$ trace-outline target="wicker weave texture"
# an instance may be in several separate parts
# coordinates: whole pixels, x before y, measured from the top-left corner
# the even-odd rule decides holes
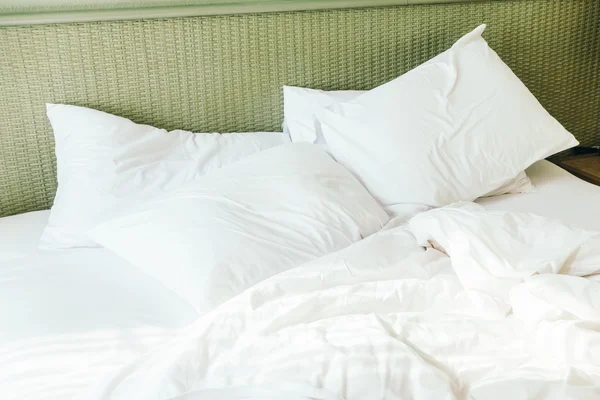
[[[45,116],[45,102],[64,103],[88,106],[163,128],[226,132],[237,131],[279,130],[282,122],[282,84],[329,89],[368,89],[385,82],[414,67],[449,47],[458,38],[482,22],[489,24],[485,36],[492,46],[538,98],[542,104],[585,144],[595,143],[600,123],[600,0],[507,0],[455,4],[225,16],[14,27],[0,28],[0,216],[50,207],[56,188],[56,171],[51,128]]]

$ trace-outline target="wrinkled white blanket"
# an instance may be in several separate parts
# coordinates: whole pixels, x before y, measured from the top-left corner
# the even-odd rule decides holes
[[[518,400],[523,399],[600,399],[600,278],[600,236],[525,213],[488,212],[469,202],[422,213],[406,225],[386,229],[345,249],[270,278],[200,318],[182,337],[109,378],[104,386],[92,390],[87,399],[176,399],[180,400],[203,399],[436,399]]]

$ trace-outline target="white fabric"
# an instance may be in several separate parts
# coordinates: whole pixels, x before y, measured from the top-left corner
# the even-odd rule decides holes
[[[158,345],[171,340],[199,316],[194,309],[161,284],[105,249],[89,248],[52,251],[35,251],[20,258],[0,263],[0,397],[4,400],[61,400],[78,398],[87,387],[98,383],[109,373],[132,362]],[[41,232],[43,225],[31,218],[24,217],[21,221],[29,220]],[[22,242],[34,247],[37,243],[38,237]]]
[[[317,118],[317,114],[326,108],[332,105],[353,100],[360,95],[368,91],[326,91],[300,87],[284,86],[284,118],[283,131],[288,134],[294,143],[303,142],[315,143],[324,146],[330,152],[323,135],[320,122]],[[522,193],[534,191],[534,187],[525,172],[521,171],[517,176],[498,188],[482,196],[483,197],[495,196],[510,193]]]
[[[130,214],[102,224],[92,231],[91,236],[103,246],[112,250],[160,281],[203,313],[258,282],[277,273],[349,245],[379,230],[388,220],[388,216],[362,186],[345,169],[316,147],[308,144],[290,144],[261,152],[151,201]]]
[[[447,51],[400,77],[368,92],[349,102],[335,104],[318,114],[325,139],[336,159],[355,174],[384,207],[407,203],[441,206],[460,201],[470,201],[503,185],[533,163],[552,154],[576,145],[578,141],[550,115],[489,46],[481,36],[485,26],[481,26],[460,39]]]
[[[284,102],[284,115],[283,132],[289,134],[291,141],[296,143],[303,142],[321,144],[325,143],[319,121],[315,116],[323,109],[331,105],[352,100],[364,92],[356,90],[326,91],[314,89],[290,86],[283,86]]]
[[[161,342],[168,340],[187,324],[195,319],[196,313],[187,303],[138,270],[101,249],[72,249],[62,252],[46,252],[43,258],[0,264],[0,362],[0,391],[3,400],[58,400],[79,398],[90,400],[82,392],[121,365],[129,363]],[[561,296],[544,288],[548,283],[531,278],[511,294],[514,311],[523,320],[535,321],[544,318],[524,346],[532,353],[549,361],[543,368],[554,365],[556,369],[552,374],[522,365],[512,373],[498,371],[469,392],[475,400],[534,399],[569,399],[578,400],[600,397],[592,377],[586,376],[578,366],[570,368],[560,361],[568,357],[582,359],[594,353],[588,343],[597,335],[576,319],[547,322],[552,315],[567,316],[590,308],[564,308],[585,301],[585,286],[574,291],[562,289]],[[510,195],[477,200],[491,209],[538,213],[593,230],[600,228],[600,213],[590,213],[600,202],[600,187],[588,184],[546,161],[539,161],[526,171],[539,191],[524,195]],[[413,272],[422,287],[435,286],[435,281],[427,284],[427,268],[434,268],[437,259],[441,270],[448,267],[448,261],[439,253],[429,248],[422,256],[431,257],[426,268],[416,268],[409,257],[404,265],[397,260],[412,248],[410,237],[383,232],[364,241],[368,246],[357,244],[345,250],[337,264],[337,272],[330,271],[322,275],[327,282],[333,274],[338,283],[344,270],[349,284],[355,279],[368,280]],[[491,339],[507,332],[510,320],[484,322],[460,317],[453,320],[435,315],[428,317],[407,313],[402,318],[409,328],[407,337],[419,337],[417,329],[421,317],[424,337],[416,343],[421,344],[433,335],[441,341],[445,338],[457,346],[473,338]],[[0,219],[0,259],[5,260],[16,254],[22,259],[35,249],[49,212],[42,211]],[[316,389],[310,384],[285,385],[281,381],[269,386],[205,390],[201,394],[192,393],[181,399],[228,399],[257,397],[279,399],[313,398],[340,399],[334,393]],[[496,353],[504,366],[511,354],[503,354],[493,347],[495,340],[489,347],[480,342],[474,357],[488,349],[485,360],[474,364],[475,357],[459,369],[467,370],[470,366],[492,365]],[[450,292],[443,294],[440,288],[438,304],[442,304]],[[374,322],[356,332],[366,335]],[[600,283],[600,273],[586,280]],[[322,354],[342,354],[332,347]],[[321,363],[318,348],[310,353]],[[461,323],[470,328],[481,328],[478,332],[462,329]],[[156,363],[158,377],[165,363]],[[579,335],[588,336],[585,341],[572,340]],[[433,352],[440,347],[432,344],[428,351]],[[341,262],[349,259],[350,271]],[[564,351],[564,343],[570,343],[569,351]],[[414,248],[415,255],[424,252],[419,248]],[[540,278],[551,279],[554,275],[546,274]],[[416,297],[406,297],[405,304]],[[288,275],[290,285],[295,276]],[[351,297],[358,299],[359,291]],[[302,275],[302,268],[294,272]],[[514,352],[516,346],[508,346]]]
[[[501,276],[492,274],[485,288],[509,290],[508,306],[487,291],[465,289],[460,281],[469,271],[458,272],[454,260],[438,250],[419,246],[409,228],[399,227],[381,231],[345,249],[281,273],[257,285],[200,318],[180,339],[113,375],[102,385],[90,390],[89,399],[118,400],[200,399],[204,398],[261,399],[265,393],[273,394],[272,398],[286,398],[287,388],[297,387],[297,398],[324,399],[460,399],[479,400],[498,399],[525,400],[566,399],[596,399],[600,394],[600,282],[581,277],[555,274],[564,258],[559,249],[551,253],[558,258],[547,261],[557,266],[556,270],[544,269],[545,275],[525,275],[507,285]],[[543,236],[555,242],[559,233],[567,244],[581,240],[579,232],[541,219],[522,226],[506,223],[499,239],[509,236],[525,238],[534,246],[498,246],[489,249],[505,260],[542,259],[550,257]],[[455,224],[468,226],[477,220],[476,215],[488,218],[483,211],[465,209],[462,215],[455,215]],[[419,225],[420,235],[451,236],[454,230],[445,225],[431,229]],[[476,263],[480,252],[464,254],[475,259],[462,267],[484,268]],[[480,241],[477,230],[465,230],[468,241]],[[487,228],[484,232],[492,239],[497,232]],[[557,230],[537,229],[544,224]],[[515,222],[521,217],[504,215]],[[516,314],[505,315],[512,307]]]
[[[556,274],[560,273],[581,276],[593,274],[600,269],[600,234],[564,225],[557,221],[550,220],[531,213],[518,213],[503,211],[487,211],[482,206],[471,203],[459,203],[422,213],[411,219],[409,228],[421,246],[431,246],[449,255],[454,269],[464,289],[474,289],[495,297],[497,301],[506,303],[506,312],[510,310],[508,297],[511,288],[532,275],[547,273]],[[585,243],[584,251],[579,251]]]
[[[77,398],[86,387],[101,380],[108,372],[131,362],[157,345],[173,338],[183,328],[199,317],[193,308],[162,285],[105,249],[75,249],[48,252],[37,250],[37,244],[50,214],[47,210],[0,218],[0,397],[4,400],[60,400]]]
[[[4,218],[0,218],[0,262],[24,257],[35,250],[37,247],[39,239],[47,223],[49,215],[49,211],[39,211],[21,214]]]
[[[480,198],[476,202],[491,210],[502,210],[520,212],[532,212],[539,215],[558,220],[565,224],[575,225],[588,230],[600,230],[600,212],[596,212],[600,203],[600,187],[577,178],[565,170],[546,160],[540,160],[525,171],[536,188],[534,192],[516,195],[510,195],[487,198]]]
[[[58,400],[91,397],[81,394],[85,387],[102,379],[110,371],[135,359],[159,343],[168,340],[196,316],[195,311],[184,301],[127,263],[111,255],[105,249],[72,249],[62,252],[45,252],[45,257],[30,262],[16,261],[0,264],[0,336],[0,365],[4,367],[0,375],[0,392],[4,400]],[[526,343],[527,348],[539,357],[547,357],[548,363],[544,368],[555,365],[557,370],[550,376],[545,372],[523,364],[511,374],[498,372],[470,391],[476,400],[533,399],[570,399],[577,400],[600,397],[592,379],[576,367],[569,368],[557,360],[588,356],[594,347],[587,347],[594,331],[586,330],[579,320],[554,322],[542,321]],[[510,195],[477,200],[489,209],[534,212],[593,230],[600,228],[600,213],[590,213],[600,202],[600,187],[588,184],[546,161],[539,161],[526,171],[538,190],[527,195]],[[436,267],[433,261],[425,269],[397,262],[412,247],[409,235],[402,241],[400,236],[382,233],[365,240],[372,252],[357,244],[345,250],[338,264],[337,277],[346,267],[340,263],[348,258],[350,268],[345,275],[349,279],[364,277],[370,271],[370,277],[391,276],[397,272],[418,274],[420,286],[427,287],[427,268]],[[6,260],[17,253],[19,259],[29,256],[36,246],[50,212],[40,211],[0,219],[0,259]],[[433,315],[422,322],[423,332],[427,334],[419,344],[437,332],[439,339],[448,338],[449,342],[459,344],[473,338],[489,339],[506,331],[510,318],[499,324],[495,321],[487,323],[459,317],[454,320]],[[182,399],[230,399],[269,394],[274,398],[341,398],[323,390],[315,390],[313,385],[285,385],[280,381],[268,387],[237,387],[227,392],[218,388],[190,394]],[[515,290],[510,295],[520,297],[512,302],[515,314],[527,314],[520,319],[534,321],[546,314],[568,315],[580,309],[555,311],[557,306],[540,302],[557,301],[561,310],[569,303],[562,301],[572,291],[566,290],[559,296],[538,287],[545,282],[541,281],[531,291]],[[407,314],[402,318],[415,333],[421,317]],[[424,252],[447,268],[449,262],[439,253],[430,249]],[[485,362],[474,364],[478,368],[499,353],[491,344]],[[481,327],[480,333],[461,329],[461,321],[469,327]],[[585,342],[571,339],[580,334],[589,337]],[[586,280],[600,283],[600,273]],[[499,361],[505,362],[512,356],[500,354]],[[480,354],[487,348],[481,343],[477,348]],[[368,333],[370,327],[366,326],[357,332]],[[572,344],[568,351],[564,351],[564,343]],[[163,364],[156,363],[158,376]],[[312,354],[320,361],[317,348]],[[442,294],[438,302],[442,304],[446,295]],[[575,305],[586,298],[578,296]],[[543,279],[549,279],[554,275],[544,274]],[[322,278],[337,274],[331,271]],[[526,283],[536,283],[531,277]],[[584,292],[579,287],[574,294]],[[531,310],[527,304],[537,304]],[[294,275],[288,275],[291,284]],[[449,334],[442,332],[448,326]]]
[[[527,175],[525,171],[521,171],[517,176],[510,180],[506,183],[498,188],[489,192],[480,197],[490,197],[502,195],[507,194],[511,194],[526,193],[533,192],[535,188],[530,179]]]
[[[230,164],[258,151],[282,144],[287,140],[283,134],[273,133],[228,134],[224,135],[204,133],[200,134],[179,130],[170,132],[149,126],[136,124],[127,119],[91,109],[67,105],[47,104],[47,113],[55,134],[58,180],[58,188],[48,225],[39,245],[43,248],[64,248],[95,245],[88,237],[87,232],[100,222],[114,217],[117,212],[136,205],[148,198],[177,187],[221,166]]]
[[[600,230],[600,213],[591,213],[587,210],[594,210],[600,202],[600,187],[581,180],[549,161],[542,160],[533,164],[526,172],[535,186],[535,190],[525,195],[508,195],[492,198],[480,198],[476,202],[491,210],[502,210],[520,212],[531,212],[554,219],[558,220],[565,224],[575,225],[590,230]],[[37,246],[41,234],[47,222],[49,214],[49,210],[44,210],[7,217],[0,219],[0,261],[23,256],[34,250]],[[415,215],[415,211],[411,210],[407,214],[407,219]],[[418,212],[427,210],[419,206]]]
[[[540,275],[527,280],[525,284],[514,287],[510,294],[514,314],[521,319],[533,323],[545,320],[588,320],[600,322],[600,291],[597,283],[589,280],[555,275]],[[565,355],[571,357],[578,357],[577,353]],[[596,247],[596,253],[600,252]]]

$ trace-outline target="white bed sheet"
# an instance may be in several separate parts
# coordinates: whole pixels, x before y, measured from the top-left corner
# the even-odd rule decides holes
[[[32,212],[3,218],[0,218],[0,262],[23,257],[33,252],[37,248],[37,244],[49,217],[49,210]]]
[[[600,202],[600,187],[581,180],[563,169],[548,161],[544,160],[535,163],[526,171],[536,189],[533,193],[514,194],[478,199],[476,202],[491,210],[502,210],[520,212],[531,212],[546,217],[558,220],[563,223],[577,226],[595,231],[600,230],[600,213],[596,211]]]
[[[74,249],[57,252],[38,252],[35,248],[48,216],[47,210],[0,219],[0,387],[2,399],[73,399],[85,388],[104,378],[107,373],[132,361],[163,341],[171,339],[197,318],[197,314],[188,304],[134,267],[104,249]],[[512,211],[528,211],[594,230],[600,229],[600,215],[591,212],[600,202],[600,188],[582,181],[547,161],[540,161],[526,171],[537,188],[536,193],[500,196],[477,201],[490,209],[502,209]]]
[[[77,397],[83,389],[101,379],[109,372],[132,361],[164,341],[172,339],[181,329],[195,320],[198,315],[186,302],[140,271],[106,250],[95,248],[38,253],[35,249],[49,212],[36,212],[0,219],[0,394],[2,400],[51,399],[71,399]]]

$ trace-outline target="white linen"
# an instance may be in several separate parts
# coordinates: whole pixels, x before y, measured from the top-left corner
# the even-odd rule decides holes
[[[318,148],[309,144],[290,144],[260,152],[152,200],[130,213],[100,225],[89,234],[98,243],[118,254],[160,281],[190,303],[200,312],[204,312],[240,293],[247,288],[277,273],[347,246],[381,229],[390,220],[386,213],[352,175]]]
[[[315,143],[325,148],[327,152],[331,153],[324,139],[320,122],[317,117],[318,113],[332,105],[353,100],[360,95],[368,92],[355,90],[343,91],[326,91],[300,87],[284,86],[284,118],[283,131],[289,135],[292,142],[296,143],[303,142]],[[534,191],[534,187],[525,172],[521,171],[517,176],[498,188],[482,196],[483,197],[496,196],[509,193],[522,193]]]
[[[600,391],[600,282],[570,275],[558,275],[547,269],[543,275],[525,276],[511,284],[509,304],[516,313],[506,316],[505,306],[486,291],[464,289],[453,260],[440,251],[419,246],[410,230],[405,226],[381,231],[345,249],[279,274],[257,285],[200,318],[182,337],[111,377],[104,385],[90,390],[90,399],[117,400],[199,399],[206,395],[232,399],[260,399],[264,393],[279,388],[272,398],[285,398],[285,388],[300,387],[297,397],[317,399],[458,399],[485,400],[492,398],[517,400],[568,399],[596,399]],[[541,239],[534,247],[521,246],[511,249],[500,246],[493,249],[504,259],[545,258],[548,254]],[[556,235],[553,231],[509,224],[503,226],[507,235]],[[450,236],[454,230],[443,226],[429,230],[419,224],[422,234]],[[563,228],[560,232],[566,242],[578,241],[582,236]],[[475,223],[475,213],[463,209],[464,224]],[[470,242],[479,240],[476,229],[464,233]],[[556,222],[539,220],[536,226],[556,227]],[[495,283],[504,290],[506,286],[501,277],[495,276]],[[456,224],[461,225],[461,215],[454,215]],[[548,396],[546,386],[557,392]],[[476,260],[480,253],[468,253]],[[487,285],[493,287],[494,276]],[[575,251],[574,258],[583,256]]]
[[[37,244],[48,219],[49,210],[0,218],[0,399],[5,400],[60,400],[77,398],[85,388],[103,379],[108,372],[133,361],[159,344],[171,339],[199,316],[186,302],[174,295],[165,287],[107,250],[98,248],[57,251],[37,251]]]
[[[527,175],[525,171],[521,171],[518,175],[503,185],[480,197],[489,197],[498,196],[506,194],[510,194],[527,193],[534,191],[535,189],[530,179]]]
[[[565,170],[546,160],[542,160],[533,164],[526,172],[536,189],[534,192],[516,195],[508,195],[490,198],[480,198],[476,202],[491,210],[502,210],[520,212],[532,212],[538,215],[558,220],[565,224],[574,225],[590,230],[600,230],[600,212],[596,212],[600,203],[600,187],[584,181],[574,176]]]
[[[556,274],[560,273],[581,276],[593,274],[600,268],[600,234],[564,225],[557,221],[549,220],[531,213],[518,213],[503,211],[489,211],[473,203],[459,203],[442,208],[436,209],[417,215],[409,221],[411,231],[420,245],[433,247],[449,255],[455,272],[465,289],[475,289],[495,297],[496,302],[506,301],[506,312],[510,310],[508,298],[510,289],[528,277],[545,273]]]
[[[0,262],[24,257],[35,250],[37,247],[39,239],[47,223],[50,211],[44,210],[0,218]]]
[[[314,89],[290,86],[283,86],[284,104],[284,113],[283,132],[288,134],[292,142],[298,143],[303,142],[322,144],[326,143],[321,130],[320,123],[316,117],[320,111],[329,106],[338,103],[352,100],[365,91],[353,90],[325,91]]]
[[[486,26],[482,25],[456,42],[450,49],[411,71],[348,102],[334,104],[317,114],[325,139],[336,159],[356,175],[376,199],[387,209],[398,204],[422,204],[430,206],[442,206],[459,201],[471,201],[502,186],[536,161],[578,144],[577,140],[548,113],[481,36]]]
[[[106,377],[163,341],[169,341],[181,329],[196,318],[196,313],[187,303],[135,268],[102,249],[79,249],[38,253],[36,262],[22,261],[36,246],[49,212],[41,211],[0,219],[0,259],[21,258],[0,264],[0,393],[3,400],[60,400],[78,398],[89,400],[85,388]],[[518,336],[527,326],[511,317],[501,321],[484,321],[474,318],[437,314],[434,307],[425,314],[404,313],[390,325],[401,333],[393,345],[406,349],[416,346],[425,363],[437,364],[424,356],[438,350],[443,356],[453,346],[474,351],[469,358],[452,364],[455,368],[481,376],[481,383],[472,387],[469,394],[476,400],[532,399],[557,400],[583,400],[600,398],[597,381],[598,372],[584,373],[591,366],[566,364],[596,354],[590,343],[598,334],[586,327],[591,324],[577,319],[539,322],[528,339],[517,343],[501,339],[514,327],[513,335]],[[311,291],[306,281],[323,279],[323,290],[338,283],[350,285],[339,290],[354,291],[348,298],[341,292],[324,292],[336,302],[347,299],[355,304],[365,301],[364,312],[372,305],[361,293],[378,285],[382,294],[374,303],[401,310],[418,303],[421,289],[430,288],[421,298],[429,296],[443,313],[445,300],[456,294],[458,284],[444,255],[434,250],[414,247],[410,237],[399,230],[375,235],[329,258],[334,270],[314,264],[305,276],[302,266],[285,274],[286,291],[298,284],[298,290]],[[526,171],[538,190],[534,193],[477,200],[489,209],[536,213],[591,230],[600,228],[600,213],[589,212],[600,204],[600,188],[582,181],[548,161],[539,161]],[[381,349],[387,343],[372,341],[372,333],[389,327],[374,316],[368,324],[361,326],[359,319],[345,331],[341,322],[336,336],[319,334],[317,320],[325,315],[336,315],[332,308],[319,309],[319,301],[296,298],[299,314],[315,311],[315,320],[304,331],[299,327],[297,359],[309,360],[316,371],[335,373],[329,368],[326,359],[350,360],[360,356],[356,351],[343,355],[348,348],[334,345],[353,334],[366,353],[371,348]],[[513,310],[522,320],[539,321],[541,315],[586,315],[595,308],[564,308],[585,300],[581,293],[590,293],[588,285],[571,290],[547,291],[542,280],[538,286],[532,278],[511,293]],[[180,399],[232,399],[243,395],[290,399],[303,398],[340,398],[324,391],[314,391],[314,385],[285,385],[275,374],[272,386],[246,387],[208,392],[192,393]],[[255,337],[263,339],[263,344],[278,333],[289,336],[295,332],[266,322],[263,331],[255,325]],[[318,347],[310,348],[301,339],[311,332],[327,340],[335,339],[321,354]],[[258,323],[262,314],[250,314],[256,305],[266,314],[259,292],[254,291],[253,305],[245,311]],[[546,362],[540,370],[528,359],[530,354]],[[214,316],[206,332],[216,335],[218,319]],[[185,343],[174,349],[173,360],[185,350]],[[586,279],[600,284],[600,273]],[[161,376],[162,361],[156,363],[156,376]],[[273,293],[278,290],[274,279],[269,286]],[[241,363],[234,368],[248,372]],[[352,284],[361,280],[366,282],[364,286]],[[515,366],[514,372],[507,371],[511,363]],[[554,275],[546,274],[540,278],[551,279]],[[232,363],[236,362],[237,353],[232,353]],[[455,283],[444,283],[444,276]],[[573,300],[563,301],[574,293]],[[52,257],[45,261],[41,254]],[[399,291],[407,295],[399,299]],[[192,330],[188,343],[194,339]],[[252,356],[249,363],[260,358]]]
[[[50,249],[89,246],[96,246],[88,237],[89,230],[99,223],[114,217],[120,212],[143,202],[149,198],[178,187],[224,165],[228,165],[258,151],[285,143],[287,139],[282,133],[263,133],[225,134],[195,133],[179,130],[169,131],[135,123],[127,119],[88,108],[48,103],[46,110],[55,135],[58,179],[58,188],[48,223],[40,242],[40,248]]]
[[[0,395],[3,400],[60,400],[77,398],[85,388],[102,380],[106,374],[135,360],[158,345],[175,337],[181,329],[194,321],[199,316],[186,302],[174,295],[162,285],[105,249],[92,248],[63,250],[50,252],[41,251],[16,259],[0,263]]]

